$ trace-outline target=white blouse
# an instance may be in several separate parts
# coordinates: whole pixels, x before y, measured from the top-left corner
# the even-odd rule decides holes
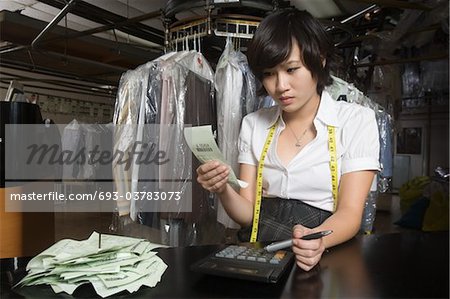
[[[379,137],[375,114],[371,109],[352,103],[334,101],[325,90],[322,94],[317,114],[314,120],[317,136],[310,142],[291,160],[287,166],[283,166],[276,152],[278,137],[285,128],[285,124],[281,116],[282,111],[279,106],[261,109],[248,115],[243,120],[239,140],[239,155],[238,162],[257,166],[269,130],[274,122],[278,122],[274,137],[271,143],[264,162],[263,179],[263,197],[277,197],[301,200],[310,205],[329,211],[333,211],[333,205],[331,175],[329,164],[330,156],[328,148],[327,125],[335,126],[338,167],[338,180],[344,173],[363,170],[379,170]]]

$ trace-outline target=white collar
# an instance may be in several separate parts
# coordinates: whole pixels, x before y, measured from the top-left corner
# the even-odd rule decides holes
[[[324,123],[325,125],[330,126],[339,127],[340,125],[337,115],[338,108],[336,101],[332,99],[331,95],[327,91],[323,91],[320,101],[318,110],[315,118]],[[269,123],[269,128],[277,121],[283,122],[281,115],[282,111],[281,106],[277,105],[276,113],[273,116]]]

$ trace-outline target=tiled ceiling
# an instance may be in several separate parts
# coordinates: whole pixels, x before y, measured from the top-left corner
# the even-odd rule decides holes
[[[170,17],[172,22],[176,20],[206,16],[205,3],[214,1],[198,1],[130,0],[74,0],[70,10],[59,22],[57,26],[48,31],[38,46],[31,46],[33,41],[67,4],[69,0],[8,0],[0,2],[0,48],[0,66],[31,70],[75,78],[82,80],[117,86],[118,80],[123,72],[155,58],[164,52],[164,30],[162,12],[166,9],[169,2],[183,3],[183,9]],[[376,4],[382,7],[407,8],[411,6],[420,9],[428,9],[427,5],[414,1],[384,0],[369,1],[365,0],[299,0],[283,1],[277,2],[307,10],[320,19],[337,21],[342,20]],[[243,5],[233,11],[243,15],[255,13],[257,5],[275,2],[267,0],[263,1],[240,0]],[[143,16],[139,21],[130,22],[128,21]],[[93,29],[103,29],[92,33]]]

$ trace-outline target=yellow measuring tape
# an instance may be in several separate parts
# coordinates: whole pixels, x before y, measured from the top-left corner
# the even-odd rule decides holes
[[[258,165],[257,172],[256,196],[255,201],[252,228],[250,242],[256,242],[257,238],[259,222],[260,213],[262,197],[262,176],[264,165],[265,158],[267,154],[268,150],[273,138],[277,123],[275,123],[270,129],[263,148]],[[336,209],[337,203],[338,182],[337,173],[336,143],[335,138],[335,129],[332,125],[327,127],[328,135],[328,145],[330,156],[330,166],[332,182],[332,193],[334,204],[334,210]]]
[[[268,149],[273,138],[275,130],[277,123],[275,122],[269,130],[269,133],[266,139],[259,161],[257,171],[256,195],[254,208],[252,228],[250,242],[256,242],[257,238],[259,220],[261,203],[262,195],[262,176],[264,164],[264,161],[268,151]]]
[[[328,146],[330,157],[330,166],[332,185],[333,206],[333,211],[335,211],[337,206],[338,194],[338,184],[337,167],[336,146],[335,131],[335,127],[331,126],[327,126],[328,136]]]

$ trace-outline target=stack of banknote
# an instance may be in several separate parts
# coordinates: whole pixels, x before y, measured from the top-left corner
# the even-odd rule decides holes
[[[71,294],[82,284],[91,283],[99,296],[106,297],[124,291],[135,292],[142,286],[153,287],[159,282],[167,266],[153,249],[162,245],[152,244],[146,240],[114,235],[101,234],[94,232],[88,239],[79,241],[68,239],[61,240],[32,259],[27,266],[28,273],[16,286],[50,285],[56,293],[64,292]]]

